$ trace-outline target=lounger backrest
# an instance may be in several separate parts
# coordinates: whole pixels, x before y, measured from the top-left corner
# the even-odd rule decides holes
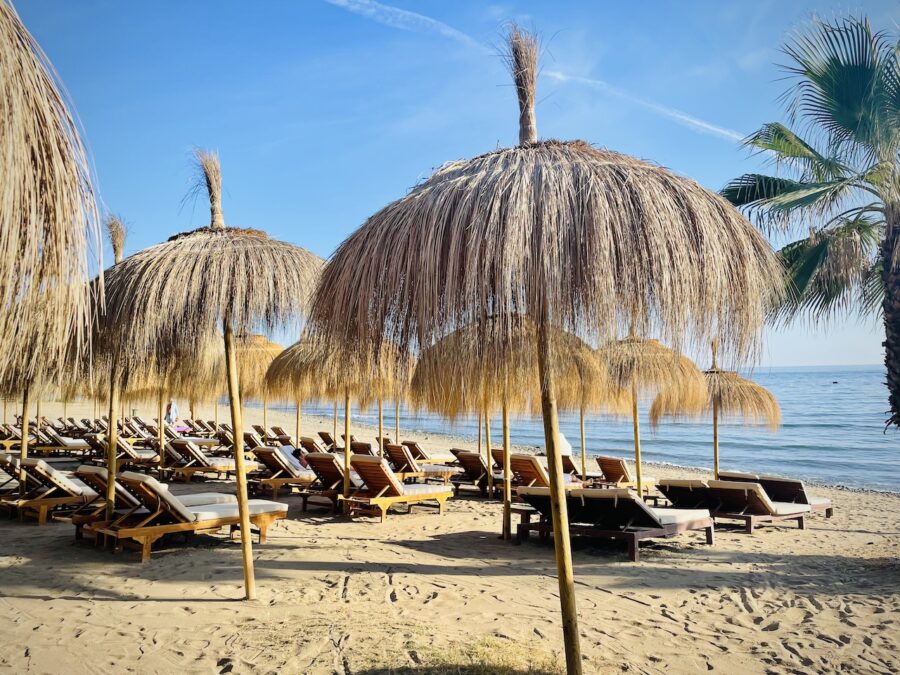
[[[491,453],[492,463],[497,467],[503,467],[503,448],[492,448]]]
[[[369,492],[379,496],[386,497],[402,496],[404,492],[402,483],[398,480],[385,459],[363,455],[351,456],[351,464],[354,470],[358,473],[365,484]]]
[[[108,484],[108,470],[104,467],[89,465],[81,465],[76,469],[75,474],[79,479],[100,495],[105,497]],[[115,486],[116,496],[115,498],[117,507],[125,506],[129,508],[134,507],[139,505],[137,498],[129,492],[120,481],[116,481]]]
[[[166,489],[154,478],[148,475],[127,471],[119,474],[118,478],[138,501],[146,508],[152,512],[159,510],[166,512],[176,521],[191,522],[195,520],[194,516],[177,498]]]
[[[384,447],[385,452],[394,470],[398,472],[416,472],[420,470],[408,447],[404,445],[390,444]]]
[[[624,459],[615,457],[603,456],[598,456],[597,459],[598,464],[606,480],[615,483],[626,483],[633,482],[627,463]]]
[[[809,504],[809,498],[806,492],[804,484],[801,480],[774,476],[763,475],[759,477],[758,481],[772,501],[777,502],[781,502],[803,504]]]
[[[458,450],[455,454],[467,478],[474,481],[479,481],[485,478],[488,472],[488,468],[482,454]]]
[[[535,456],[527,455],[511,454],[510,458],[511,470],[515,476],[517,481],[524,486],[549,487],[549,478],[546,471]]]
[[[329,432],[323,431],[317,432],[319,436],[326,445],[327,449],[336,446],[336,442]]]
[[[271,447],[259,447],[252,449],[255,455],[273,475],[285,474],[290,477],[298,477],[302,474],[284,456],[279,449]]]
[[[45,435],[57,446],[66,446],[67,444],[60,436],[55,429],[51,426],[47,426],[44,430]]]
[[[664,527],[659,519],[636,493],[627,489],[586,489],[572,489],[566,493],[570,522],[583,522],[605,529],[658,528]]]
[[[735,481],[709,480],[708,484],[711,495],[720,503],[718,510],[730,513],[740,513],[748,515],[775,515],[776,511],[765,491],[759,483]]]
[[[418,461],[425,461],[429,459],[429,456],[417,441],[402,441],[401,445],[405,446],[409,450],[412,457]]]
[[[574,474],[580,475],[580,470],[576,465],[571,455],[563,454],[561,458],[563,470],[565,473]]]
[[[344,470],[334,454],[325,452],[312,452],[306,455],[306,460],[310,467],[314,472],[322,486],[328,489],[337,489],[343,484],[344,474]]]
[[[209,460],[198,445],[184,439],[172,439],[169,444],[188,462],[195,462],[202,466],[210,466]]]
[[[27,458],[21,461],[21,465],[25,471],[35,477],[49,487],[57,488],[74,497],[83,496],[85,493],[84,489],[71,481],[68,477],[52,467],[43,460],[35,458]]]
[[[359,454],[366,455],[375,456],[371,443],[359,441],[355,441],[351,443],[351,452],[354,454]]]
[[[719,480],[749,482],[759,482],[759,475],[749,473],[732,471],[720,471],[718,478]]]
[[[672,503],[675,508],[683,508],[690,509],[697,508],[714,509],[717,505],[705,481],[694,479],[661,479],[657,486],[660,492]]]
[[[266,447],[266,445],[258,433],[248,431],[244,433],[245,446],[246,444],[252,450],[262,447]]]
[[[323,448],[321,448],[314,438],[306,437],[301,437],[300,440],[301,447],[309,453],[323,453],[327,451]]]

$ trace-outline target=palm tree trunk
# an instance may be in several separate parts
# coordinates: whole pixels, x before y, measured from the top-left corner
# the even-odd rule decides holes
[[[884,283],[885,293],[883,304],[883,318],[885,329],[885,340],[883,344],[885,349],[886,381],[889,393],[890,414],[886,425],[900,426],[900,260],[896,254],[900,241],[900,203],[886,203],[886,234],[882,244],[883,266],[882,274]]]
[[[569,525],[561,456],[558,450],[559,426],[551,354],[549,309],[544,302],[538,325],[538,348],[542,411],[550,481],[550,498],[554,546],[555,550],[567,670],[568,675],[582,675],[582,662],[580,648]]]
[[[227,319],[224,323],[224,340],[231,415],[234,434],[234,452],[236,487],[239,510],[242,554],[245,582],[245,598],[252,601],[256,598],[254,567],[252,552],[252,537],[248,503],[245,460],[243,446],[243,423],[233,330]]]

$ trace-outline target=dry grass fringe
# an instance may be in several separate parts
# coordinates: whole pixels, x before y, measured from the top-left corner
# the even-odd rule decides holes
[[[723,350],[734,363],[755,358],[766,313],[783,291],[783,270],[766,239],[724,199],[693,181],[653,164],[579,141],[550,140],[522,145],[447,164],[400,199],[378,211],[340,245],[324,269],[312,306],[313,329],[355,346],[385,339],[416,353],[460,327],[490,320],[509,327],[518,314],[538,316],[546,305],[553,324],[591,342],[611,338],[632,324],[640,334],[654,334],[680,349],[707,342],[714,335],[723,335]],[[493,332],[499,348],[508,340],[501,331]],[[367,259],[388,261],[377,265],[366,264]]]
[[[0,150],[4,158],[0,170],[0,255],[5,262],[0,279],[0,377],[31,377],[46,361],[61,362],[73,334],[80,350],[87,342],[86,329],[90,321],[90,295],[92,287],[87,283],[92,262],[100,263],[99,245],[93,253],[90,248],[100,242],[99,222],[89,162],[62,86],[51,64],[8,1],[0,5]],[[3,373],[13,366],[19,373]]]
[[[115,352],[124,371],[141,369],[149,353],[164,353],[194,344],[207,334],[221,331],[224,322],[229,322],[236,334],[269,332],[286,325],[299,324],[322,266],[322,260],[305,249],[272,239],[259,230],[245,230],[217,225],[215,209],[211,226],[172,237],[166,242],[149,247],[127,258],[106,272],[107,304],[105,346],[108,353]],[[210,186],[218,185],[218,162],[213,155],[203,155],[202,166]]]
[[[105,224],[107,233],[114,255],[114,262],[118,263],[122,261],[124,257],[124,251],[127,234],[127,228],[121,218],[115,215],[110,214],[107,218]]]

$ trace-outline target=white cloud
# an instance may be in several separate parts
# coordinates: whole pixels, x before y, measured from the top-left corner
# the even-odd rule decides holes
[[[392,28],[414,32],[436,34],[455,41],[467,47],[490,53],[495,52],[465,33],[437,20],[427,16],[370,0],[323,0],[328,3]],[[731,141],[741,141],[744,135],[736,131],[706,121],[674,108],[640,97],[618,88],[604,81],[585,77],[568,75],[559,71],[544,71],[544,75],[560,82],[568,82],[582,84],[595,88],[652,111],[680,125],[698,132],[711,135]]]

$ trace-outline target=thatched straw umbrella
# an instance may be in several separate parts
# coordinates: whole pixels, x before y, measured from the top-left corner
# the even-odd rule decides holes
[[[342,348],[337,343],[314,336],[306,336],[286,349],[273,360],[266,377],[267,386],[278,395],[295,399],[299,408],[303,400],[311,396],[335,400],[344,399],[344,432],[345,440],[344,456],[345,472],[343,490],[344,496],[349,495],[351,419],[351,399],[355,399],[362,408],[397,390],[408,377],[410,369],[408,360],[402,357],[391,343],[382,343],[379,352],[350,348]]]
[[[265,380],[267,370],[275,358],[284,350],[282,346],[271,341],[265,335],[238,335],[236,350],[239,380],[241,384],[242,401],[248,398],[261,398],[263,405],[263,426],[267,429],[267,413],[268,395]]]
[[[688,392],[704,392],[705,385],[701,372],[691,360],[655,340],[638,337],[632,333],[624,339],[610,341],[599,348],[598,355],[605,364],[611,381],[616,389],[630,393],[628,413],[632,416],[637,485],[639,494],[643,494],[641,449],[638,410],[639,397],[648,393],[655,393],[665,389],[679,389]],[[690,400],[685,396],[684,401]]]
[[[504,509],[502,535],[506,540],[511,537],[510,507],[511,503],[510,446],[509,413],[533,410],[532,401],[540,399],[540,387],[536,333],[534,323],[523,315],[514,322],[509,341],[493,354],[480,346],[484,340],[483,329],[470,325],[454,331],[424,350],[414,372],[410,391],[413,402],[452,420],[465,413],[477,412],[487,420],[493,410],[501,409],[504,486],[503,495]],[[578,337],[554,328],[552,346],[553,368],[563,384],[560,388],[560,407],[581,408],[583,417],[584,407],[599,407],[606,399],[609,387],[605,372],[590,346]],[[488,440],[487,462],[490,467],[493,461]],[[582,436],[582,463],[584,472],[584,440]],[[490,490],[493,485],[492,472],[488,476]],[[488,423],[485,430],[490,439],[490,427]],[[489,339],[487,345],[500,347]]]
[[[728,338],[726,349],[734,356],[754,355],[767,308],[783,286],[781,269],[766,239],[722,198],[692,181],[655,165],[581,142],[537,141],[534,111],[537,65],[537,40],[513,28],[510,34],[510,62],[520,105],[519,146],[448,164],[372,217],[339,247],[325,269],[313,303],[312,320],[317,329],[353,345],[391,338],[404,348],[419,349],[460,326],[498,321],[504,326],[513,315],[528,314],[536,323],[545,436],[550,468],[554,535],[568,668],[573,673],[581,670],[569,535],[560,456],[557,450],[558,427],[555,374],[551,365],[551,326],[611,338],[632,320],[642,333],[652,330],[672,343],[720,334]],[[390,257],[391,265],[365,265],[360,261]]]
[[[91,291],[102,292],[102,287],[92,288],[88,283],[91,265],[99,263],[99,256],[92,261],[91,244],[99,241],[99,222],[89,163],[73,116],[51,63],[23,24],[9,1],[0,3],[0,148],[4,159],[0,195],[0,321],[0,378],[8,367],[26,376],[44,361],[62,362],[73,336],[81,348],[85,347],[90,316]]]
[[[211,225],[174,236],[165,242],[136,253],[107,271],[108,332],[106,349],[117,361],[113,372],[126,375],[150,353],[162,361],[178,347],[190,347],[204,336],[223,331],[231,417],[237,443],[244,437],[235,335],[248,334],[260,328],[270,332],[291,319],[300,319],[321,268],[321,259],[302,248],[272,239],[262,231],[226,227],[221,206],[221,172],[217,155],[197,150],[196,155],[199,168],[197,190],[205,190],[210,200]],[[255,598],[255,589],[244,458],[242,452],[235,452],[237,492],[241,522],[242,551],[247,599]]]
[[[662,390],[652,404],[650,412],[650,425],[657,426],[662,417],[698,416],[708,412],[712,414],[714,477],[719,478],[719,421],[721,417],[740,419],[746,424],[765,424],[774,430],[779,427],[781,419],[780,407],[774,395],[759,384],[743,377],[734,371],[721,370],[718,366],[718,340],[712,340],[712,364],[710,369],[704,372],[706,384],[702,397],[698,399],[695,391],[673,388]]]

